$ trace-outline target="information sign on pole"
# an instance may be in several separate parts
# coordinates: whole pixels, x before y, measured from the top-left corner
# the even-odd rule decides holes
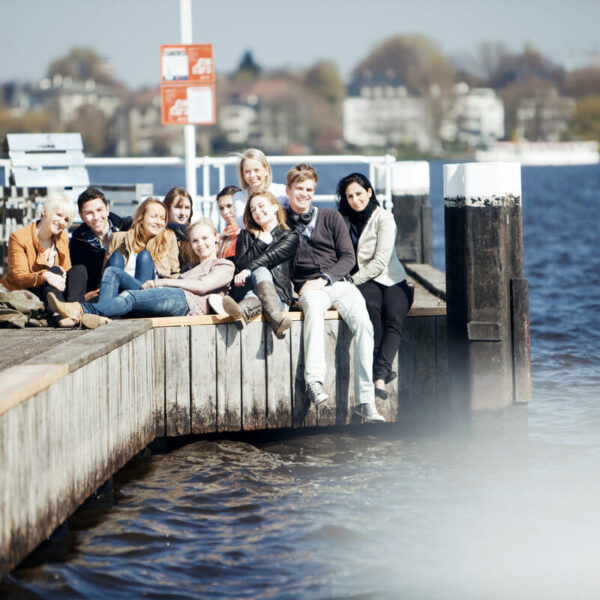
[[[212,44],[170,44],[161,46],[161,120],[163,125],[172,124],[184,125],[189,124],[214,124],[216,121],[213,50]]]

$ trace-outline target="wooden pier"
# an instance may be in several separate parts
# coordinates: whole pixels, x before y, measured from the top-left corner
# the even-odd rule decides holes
[[[317,409],[304,398],[302,331],[302,313],[290,313],[294,323],[283,341],[274,337],[268,324],[256,317],[243,331],[228,317],[213,316],[130,320],[117,320],[94,331],[37,329],[1,330],[0,377],[0,578],[13,568],[126,462],[155,439],[161,437],[343,425],[362,422],[353,412],[355,404],[352,359],[352,336],[335,311],[328,312],[326,324],[327,379],[324,386],[332,399]],[[389,386],[389,398],[377,405],[387,421],[400,421],[409,415],[432,416],[446,408],[447,370],[446,309],[440,277],[437,283],[426,288],[417,282],[414,303],[405,323],[403,340],[396,361],[398,376]],[[424,273],[431,275],[431,267],[414,265],[410,269],[416,281]]]

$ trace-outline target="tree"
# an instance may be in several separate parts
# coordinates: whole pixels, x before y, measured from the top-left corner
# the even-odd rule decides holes
[[[92,79],[99,83],[111,85],[115,83],[112,73],[110,63],[98,55],[92,48],[82,47],[75,47],[65,56],[52,61],[48,69],[48,77],[53,78],[56,74],[65,77],[69,77],[75,80],[83,80]]]
[[[433,85],[442,90],[448,89],[452,85],[454,78],[454,71],[452,65],[435,44],[424,36],[416,35],[400,35],[388,39],[376,46],[353,70],[353,77],[359,77],[366,72],[383,74],[392,73],[403,80],[407,85],[424,95],[428,95]]]
[[[249,82],[257,80],[260,76],[262,72],[262,68],[260,66],[255,60],[250,50],[247,50],[243,55],[238,67],[233,75],[233,79],[237,81]]]
[[[331,61],[319,61],[315,65],[308,69],[304,75],[304,82],[308,86],[316,93],[338,111],[345,96],[345,86],[340,77],[336,64]]]
[[[600,95],[591,95],[578,100],[576,105],[575,112],[572,118],[567,131],[567,137],[575,139],[579,139],[596,140],[600,142]]]
[[[565,89],[568,94],[576,98],[581,98],[594,95],[600,96],[600,67],[596,66],[591,66],[574,70],[566,75],[565,85]]]

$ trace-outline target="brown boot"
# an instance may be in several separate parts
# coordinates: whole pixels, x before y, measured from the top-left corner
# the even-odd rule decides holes
[[[240,321],[243,329],[252,317],[261,313],[262,309],[261,303],[259,299],[251,296],[242,300],[238,303],[229,296],[225,296],[223,299],[223,308],[227,314],[233,317],[236,321]]]
[[[80,303],[72,302],[64,302],[59,300],[51,291],[48,295],[48,304],[53,311],[59,314],[62,318],[59,322],[59,324],[68,319],[73,325],[59,325],[62,326],[69,326],[82,325],[89,329],[95,329],[110,322],[110,319],[104,316],[93,314],[84,313]]]
[[[272,328],[276,336],[281,339],[285,336],[286,330],[290,328],[292,323],[290,318],[282,314],[280,302],[275,286],[271,281],[260,281],[255,288],[255,292],[260,299],[262,304],[263,312],[267,318],[271,323]]]
[[[83,314],[83,310],[81,304],[74,302],[65,302],[61,301],[51,292],[47,295],[48,304],[52,311],[57,313],[64,319],[71,319],[75,325],[81,324],[81,318]]]

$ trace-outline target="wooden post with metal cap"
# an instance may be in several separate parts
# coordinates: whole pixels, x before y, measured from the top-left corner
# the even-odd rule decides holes
[[[523,272],[523,256],[520,163],[470,163],[444,165],[445,227],[446,243],[446,284],[451,401],[455,407],[470,410],[497,410],[513,404],[528,402],[531,396],[528,287]]]

